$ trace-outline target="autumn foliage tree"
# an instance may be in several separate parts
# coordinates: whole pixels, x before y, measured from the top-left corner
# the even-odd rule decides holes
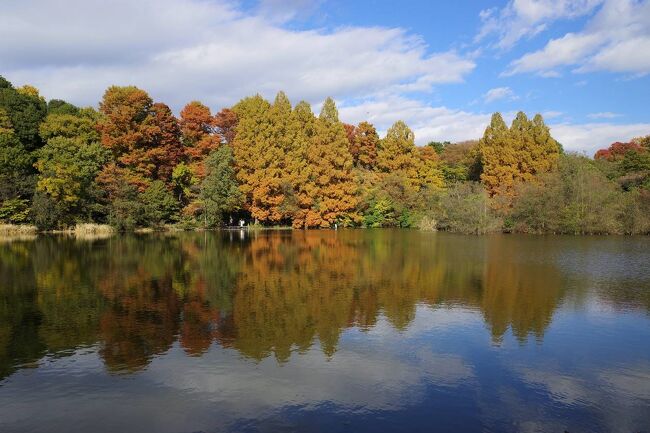
[[[148,155],[155,167],[151,177],[169,183],[172,178],[172,173],[175,166],[183,160],[183,147],[181,141],[181,132],[179,123],[169,107],[165,104],[161,103],[156,103],[152,105],[153,124],[156,126],[153,132],[152,141]]]
[[[236,132],[236,128],[238,121],[237,114],[232,109],[228,108],[224,108],[215,115],[214,122],[215,127],[217,131],[222,137],[226,144],[231,145],[234,139]]]
[[[351,142],[350,151],[352,155],[355,166],[367,169],[372,169],[375,167],[377,159],[377,149],[379,141],[379,137],[374,126],[366,121],[360,123],[355,127],[353,136]]]
[[[237,167],[237,178],[240,183],[240,189],[245,198],[245,205],[253,218],[264,221],[280,217],[277,213],[270,209],[266,194],[278,185],[277,179],[278,171],[274,167],[278,159],[284,157],[280,153],[278,148],[271,145],[272,129],[269,114],[270,104],[260,96],[245,98],[233,107],[239,119],[233,144],[233,149]]]
[[[319,118],[315,121],[315,128],[311,143],[307,151],[307,159],[310,185],[313,190],[314,203],[305,216],[305,227],[329,227],[338,221],[344,223],[350,223],[357,218],[354,212],[357,202],[352,174],[352,157],[348,148],[348,141],[344,127],[338,118],[338,111],[332,98],[327,98],[323,105]]]
[[[550,171],[557,167],[557,161],[561,151],[560,145],[551,137],[549,129],[545,124],[541,115],[537,114],[531,122],[523,112],[519,112],[508,129],[499,112],[492,115],[491,121],[479,143],[479,150],[482,167],[481,180],[491,196],[499,196],[502,200],[501,206],[509,206],[515,193],[515,183],[520,182],[529,182],[533,180],[539,175]]]
[[[398,175],[404,179],[407,186],[417,191],[423,186],[438,187],[443,186],[443,175],[439,165],[439,157],[431,147],[419,148],[415,147],[415,138],[411,129],[402,121],[397,121],[387,132],[386,137],[379,142],[379,148],[377,154],[377,169],[380,173]]]
[[[220,135],[216,133],[215,126],[215,120],[211,113],[210,108],[197,101],[192,101],[185,106],[181,111],[180,116],[180,124],[184,153],[195,175],[199,180],[202,179],[205,173],[205,168],[203,162],[208,155],[220,145],[221,141]]]
[[[99,107],[103,116],[97,125],[101,135],[101,144],[111,151],[116,165],[125,172],[125,181],[137,187],[141,192],[145,190],[156,168],[155,163],[150,151],[153,146],[154,137],[158,129],[154,122],[153,109],[153,101],[146,92],[133,86],[122,87],[112,86],[105,93]]]
[[[124,230],[175,222],[183,227],[218,226],[230,212],[264,225],[291,225],[295,228],[328,228],[336,224],[372,227],[415,227],[479,233],[500,229],[544,232],[550,230],[578,233],[608,232],[643,233],[650,231],[650,136],[617,143],[597,152],[593,161],[566,156],[540,114],[530,120],[523,112],[518,113],[509,128],[499,113],[495,113],[481,140],[456,143],[439,141],[418,148],[413,131],[402,120],[395,123],[381,139],[373,125],[363,121],[356,125],[341,122],[333,99],[326,100],[317,118],[306,101],[293,106],[282,91],[271,104],[258,94],[212,114],[211,108],[195,100],[185,105],[177,118],[171,108],[133,86],[107,88],[97,111],[57,99],[47,102],[32,85],[16,87],[0,76],[0,223],[35,223],[42,228],[66,227],[79,222],[105,222]],[[607,225],[583,214],[588,203],[590,212],[602,206]],[[583,192],[585,188],[601,188],[605,200]]]

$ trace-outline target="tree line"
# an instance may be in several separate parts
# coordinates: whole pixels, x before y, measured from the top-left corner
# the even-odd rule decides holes
[[[494,114],[481,140],[458,143],[434,142],[418,148],[412,129],[399,120],[381,138],[372,123],[347,124],[340,121],[334,101],[328,97],[317,117],[304,100],[293,106],[283,91],[271,102],[256,94],[214,114],[198,100],[186,104],[177,117],[165,103],[155,102],[145,91],[133,86],[107,88],[97,109],[77,107],[63,100],[45,100],[33,86],[16,87],[0,76],[0,224],[34,224],[43,230],[62,229],[81,223],[107,223],[122,231],[173,224],[183,228],[217,227],[243,219],[261,225],[289,225],[295,228],[362,227],[415,227],[474,233],[506,231],[569,233],[648,233],[650,229],[650,138],[640,138],[599,151],[593,159],[564,152],[538,113],[532,120],[520,111],[509,128],[499,113]]]

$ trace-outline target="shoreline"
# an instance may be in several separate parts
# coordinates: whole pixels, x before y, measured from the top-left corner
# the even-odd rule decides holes
[[[245,231],[249,232],[260,231],[304,231],[339,230],[335,228],[319,228],[297,229],[290,226],[227,226],[211,228],[200,227],[190,228],[173,224],[169,224],[159,227],[140,227],[130,231],[120,231],[106,224],[83,223],[67,229],[47,230],[39,230],[35,225],[9,224],[0,224],[0,238],[32,239],[40,235],[72,235],[79,238],[103,238],[117,235],[134,234],[170,233],[179,232],[236,232]],[[454,231],[433,229],[422,229],[406,227],[342,227],[341,230],[412,230],[422,232],[439,232],[475,236],[499,234],[513,234],[537,236],[570,236],[574,237],[611,236],[649,236],[649,234],[607,233],[572,233],[550,232],[530,232],[498,230],[484,233],[470,233]]]

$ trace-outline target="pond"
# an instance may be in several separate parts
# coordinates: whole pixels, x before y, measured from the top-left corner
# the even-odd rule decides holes
[[[55,236],[0,241],[0,432],[9,432],[327,432],[463,432],[650,432],[650,237],[469,236],[401,230],[331,230],[325,231],[237,231],[135,235],[92,239]]]

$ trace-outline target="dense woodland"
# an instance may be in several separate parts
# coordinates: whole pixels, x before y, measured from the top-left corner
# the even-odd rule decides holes
[[[145,91],[132,86],[107,88],[98,109],[80,108],[61,100],[46,100],[30,85],[17,88],[0,76],[0,224],[33,224],[42,230],[65,229],[79,223],[106,223],[122,231],[143,227],[215,228],[243,219],[252,224],[267,226],[284,225],[296,228],[361,227],[413,227],[475,233],[510,231],[537,233],[650,233],[650,135],[598,151],[593,159],[564,152],[538,113],[531,120],[520,111],[509,128],[499,113],[495,113],[481,140],[460,143],[434,142],[422,147],[415,146],[414,134],[403,121],[397,121],[381,139],[372,123],[348,124],[341,122],[333,99],[327,98],[318,117],[305,101],[293,106],[282,91],[272,103],[257,94],[215,114],[198,100],[188,103],[177,118],[166,104],[153,101]]]

